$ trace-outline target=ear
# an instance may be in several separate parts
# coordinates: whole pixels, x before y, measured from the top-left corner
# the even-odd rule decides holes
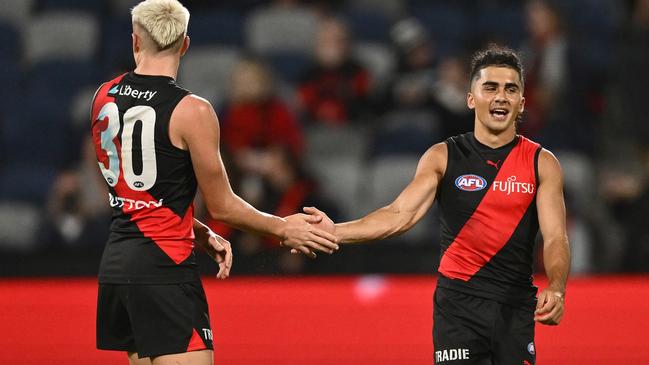
[[[519,114],[524,112],[525,106],[525,98],[523,97],[522,96],[520,105],[519,110]]]
[[[468,108],[472,110],[475,109],[475,102],[473,94],[470,92],[468,92],[467,95],[467,104]]]
[[[133,53],[137,53],[140,51],[141,45],[141,40],[139,36],[135,33],[132,33],[132,47]]]
[[[190,43],[190,37],[186,35],[183,41],[183,45],[181,47],[180,52],[181,58],[186,53],[189,47]]]

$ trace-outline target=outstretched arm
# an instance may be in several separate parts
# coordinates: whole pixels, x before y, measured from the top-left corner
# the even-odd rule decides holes
[[[543,251],[545,271],[548,279],[548,287],[542,290],[538,296],[537,309],[535,313],[535,320],[543,324],[556,325],[560,323],[564,310],[564,299],[567,280],[570,268],[570,252],[566,226],[566,215],[563,191],[563,178],[561,168],[555,156],[546,150],[542,150],[539,156],[538,168],[539,172],[539,185],[536,199],[539,223],[543,241]]]
[[[217,116],[209,103],[205,99],[189,94],[178,104],[172,115],[169,134],[173,144],[182,149],[188,150],[191,156],[193,168],[209,214],[213,219],[221,221],[240,229],[256,233],[276,236],[286,245],[306,253],[315,250],[331,253],[337,248],[335,236],[314,227],[310,223],[317,223],[321,218],[300,213],[286,218],[282,218],[261,212],[257,210],[234,193],[230,185],[219,150],[220,133]]]
[[[445,172],[447,157],[447,147],[445,143],[438,143],[429,149],[420,159],[414,178],[411,182],[392,203],[375,211],[360,219],[335,225],[335,233],[341,243],[354,243],[382,239],[400,234],[408,230],[422,218],[431,206],[435,198],[438,185]]]

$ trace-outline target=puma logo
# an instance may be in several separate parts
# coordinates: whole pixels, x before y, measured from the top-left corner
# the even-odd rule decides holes
[[[499,165],[501,161],[502,160],[498,160],[498,161],[494,163],[494,162],[490,160],[486,160],[487,165],[489,165],[495,167],[497,171],[499,168],[498,164]]]

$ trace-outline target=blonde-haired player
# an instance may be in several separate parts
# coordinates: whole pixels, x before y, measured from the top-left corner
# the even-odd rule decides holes
[[[315,250],[330,253],[337,249],[334,236],[311,225],[320,221],[320,217],[298,214],[283,218],[259,212],[232,192],[219,152],[219,127],[215,112],[208,102],[177,85],[175,81],[180,61],[189,46],[187,31],[189,13],[177,0],[146,0],[132,9],[133,30],[132,43],[136,69],[105,83],[98,90],[92,104],[92,135],[100,170],[107,184],[113,215],[109,237],[100,265],[97,316],[97,345],[99,349],[126,351],[131,365],[212,364],[213,339],[207,303],[194,258],[194,243],[202,248],[220,264],[219,278],[227,278],[232,262],[230,244],[193,219],[193,201],[197,188],[201,189],[210,217],[242,229],[278,237],[284,245],[309,255]]]

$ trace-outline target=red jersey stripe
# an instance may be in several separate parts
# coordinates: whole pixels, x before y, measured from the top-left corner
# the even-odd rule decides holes
[[[539,145],[519,135],[519,142],[508,155],[489,189],[472,215],[462,228],[454,240],[443,254],[438,271],[446,277],[468,281],[504,247],[511,237],[536,195],[536,180],[534,159]]]

